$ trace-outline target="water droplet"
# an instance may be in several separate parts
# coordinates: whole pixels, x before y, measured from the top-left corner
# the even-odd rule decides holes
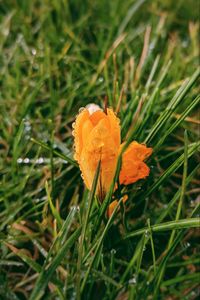
[[[135,275],[134,277],[129,280],[128,283],[131,284],[136,284],[137,282]]]
[[[26,164],[27,164],[31,161],[30,160],[29,158],[25,158],[23,162]]]
[[[18,158],[17,161],[18,164],[20,164],[24,161],[23,160],[22,158]]]
[[[31,131],[31,126],[27,125],[29,126],[25,126],[25,131],[27,132]]]
[[[194,207],[195,205],[195,203],[192,199],[190,202],[190,207]]]
[[[104,80],[104,78],[103,77],[99,77],[98,80],[98,82],[102,83]]]
[[[76,291],[74,290],[72,294],[70,299],[73,300],[77,299],[76,298]]]
[[[91,104],[86,105],[86,109],[88,110],[90,115],[91,115],[95,112],[100,110],[101,111],[103,110],[99,107],[100,106],[94,103],[89,103]]]
[[[72,128],[75,128],[76,123],[74,121],[72,124]]]
[[[183,48],[187,48],[188,46],[188,40],[184,40],[182,43]]]
[[[4,36],[8,36],[9,34],[9,28],[3,28],[1,31]]]
[[[34,200],[35,203],[39,203],[40,201],[40,199],[38,198]]]
[[[26,135],[25,138],[26,140],[30,140],[30,135]]]
[[[79,109],[79,113],[80,113],[86,108],[82,107],[80,108]]]
[[[112,255],[116,254],[116,250],[114,249],[112,249],[111,252]]]
[[[31,51],[32,55],[35,56],[37,52],[36,49],[32,48]]]
[[[37,160],[38,164],[40,164],[44,163],[44,159],[45,158],[41,157]]]
[[[30,124],[29,119],[28,121],[25,117],[23,120],[25,126],[30,126]]]
[[[80,210],[80,206],[78,205],[73,205],[71,208],[71,210],[75,210],[79,212]]]

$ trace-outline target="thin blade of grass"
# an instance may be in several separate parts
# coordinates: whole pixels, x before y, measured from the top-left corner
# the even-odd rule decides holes
[[[43,295],[46,287],[48,283],[51,279],[56,269],[59,265],[65,256],[66,256],[67,250],[69,250],[76,241],[78,238],[81,232],[81,227],[77,228],[73,233],[66,241],[58,251],[56,255],[52,260],[50,265],[47,268],[45,263],[43,266],[39,276],[35,284],[35,286],[30,296],[30,300],[40,300]]]
[[[197,105],[200,101],[200,96],[198,95],[187,107],[183,113],[181,114],[180,118],[177,119],[166,131],[161,137],[158,142],[154,148],[154,151],[156,151],[163,143],[166,139],[180,124],[189,114]]]
[[[99,161],[96,172],[94,178],[91,191],[89,197],[88,204],[87,206],[85,205],[86,214],[83,221],[82,227],[82,231],[80,237],[80,244],[78,256],[77,269],[77,281],[76,285],[77,291],[77,299],[80,299],[81,295],[80,292],[81,274],[81,270],[83,253],[83,249],[86,233],[87,228],[91,210],[95,195],[99,177],[101,166],[101,161]]]
[[[199,228],[200,226],[200,219],[198,218],[190,218],[186,219],[182,219],[177,221],[171,221],[159,224],[151,225],[151,228],[152,232],[158,232],[171,230],[175,229],[192,228]],[[137,230],[131,233],[130,233],[123,238],[123,240],[134,237],[140,235],[144,234],[145,231],[149,232],[150,228],[146,227],[145,228]]]
[[[44,142],[37,140],[33,138],[31,138],[31,141],[36,144],[47,150],[51,152],[52,151],[53,151],[53,154],[68,162],[72,165],[76,167],[78,167],[78,165],[74,160],[67,156],[61,153],[60,153],[56,150],[52,150],[51,147],[44,143]]]
[[[61,228],[63,222],[61,218],[59,213],[53,204],[50,193],[48,183],[46,180],[45,186],[47,197],[49,205],[53,215],[56,220],[58,224],[59,228]]]
[[[172,174],[183,164],[184,160],[184,154],[181,154],[178,159],[171,165],[169,167],[159,178],[155,183],[151,186],[150,187],[146,193],[145,192],[141,198],[141,200],[145,199],[148,196],[160,186],[168,177]],[[197,143],[193,143],[188,146],[188,158],[190,158],[198,149],[200,145],[200,142],[195,142]]]
[[[181,191],[180,197],[180,201],[179,201],[177,210],[176,215],[175,221],[176,221],[180,218],[183,202],[185,194],[186,188],[187,169],[188,167],[188,140],[187,131],[185,131],[184,139],[185,141],[184,158],[184,164],[183,175]],[[170,248],[173,241],[175,235],[175,231],[173,230],[171,234],[170,239],[168,244],[168,248]]]
[[[117,204],[111,216],[108,221],[102,234],[101,237],[98,242],[94,253],[92,258],[88,267],[81,286],[81,291],[82,293],[84,289],[89,275],[92,267],[94,263],[97,258],[97,255],[101,246],[102,246],[103,241],[107,232],[114,220],[114,218],[119,207],[123,200],[123,198],[121,198],[119,202]]]
[[[160,115],[155,123],[155,124],[147,136],[144,142],[147,143],[149,143],[154,137],[161,128],[171,116],[177,107],[179,103],[183,100],[185,96],[197,80],[200,74],[200,68],[198,68],[191,78],[185,82],[183,84],[172,99],[168,105],[165,111]]]
[[[182,189],[181,187],[176,193],[172,199],[167,205],[167,208],[161,212],[161,213],[158,218],[156,222],[157,223],[159,223],[163,221],[164,219],[169,213],[172,208],[176,202],[180,197]],[[195,168],[190,174],[187,178],[185,183],[186,187],[190,183],[193,178],[194,174],[199,170],[200,164],[198,164]]]

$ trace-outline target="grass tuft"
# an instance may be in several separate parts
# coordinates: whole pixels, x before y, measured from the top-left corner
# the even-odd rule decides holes
[[[199,12],[196,0],[180,1],[147,1],[143,0],[111,1],[102,0],[14,1],[0,1],[0,216],[0,299],[8,300],[71,299],[134,300],[195,299],[199,296],[199,238],[200,218],[198,159],[199,144],[199,79],[200,75],[198,38],[199,34]],[[73,157],[72,125],[79,109],[93,102],[103,107],[105,98],[121,120],[122,141],[126,141],[123,151],[133,139],[154,149],[147,163],[151,169],[149,178],[126,187],[121,187],[120,195],[116,195],[118,205],[108,220],[106,214],[120,170],[121,162],[120,158],[111,188],[100,206],[95,196],[100,167],[100,163],[90,192],[84,187],[78,166]],[[123,205],[122,195],[128,195],[128,201]]]

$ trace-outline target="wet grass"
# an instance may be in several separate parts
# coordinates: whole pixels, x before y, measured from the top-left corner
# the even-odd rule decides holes
[[[196,1],[150,1],[141,0],[129,1],[81,0],[69,1],[64,0],[54,1],[13,1],[0,2],[0,216],[0,299],[105,299],[174,299],[194,299],[198,298],[199,268],[199,179],[198,175],[199,123],[199,89],[198,6]],[[105,219],[105,212],[111,200],[112,190],[100,207],[95,198],[96,180],[90,193],[85,189],[77,164],[73,158],[72,124],[79,109],[92,101],[103,106],[106,96],[109,104],[116,111],[121,120],[122,140],[145,142],[155,150],[148,163],[152,170],[148,178],[121,190],[129,196],[124,207],[118,198],[120,210],[116,209],[110,219]]]

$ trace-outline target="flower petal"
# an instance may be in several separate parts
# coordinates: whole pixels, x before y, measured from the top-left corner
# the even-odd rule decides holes
[[[113,111],[113,110],[108,108],[107,110],[107,114],[110,124],[111,130],[111,134],[114,140],[117,147],[121,146],[120,145],[121,140],[121,136],[120,121],[117,117]]]
[[[114,210],[118,203],[117,199],[116,201],[115,199],[109,206],[107,210],[108,217],[110,217],[112,214]],[[124,204],[128,199],[128,196],[126,195],[124,195],[123,198],[122,202],[123,201]]]
[[[149,148],[142,144],[137,143],[139,142],[133,141],[128,147],[124,153],[123,156],[127,158],[128,157],[132,158],[130,159],[140,160],[142,161],[149,157],[152,153],[152,148]],[[124,143],[121,145],[121,149],[123,147]]]
[[[87,147],[88,143],[88,141],[90,134],[93,129],[93,125],[91,121],[89,120],[91,119],[88,119],[83,123],[82,128],[82,143],[83,147]]]
[[[134,142],[131,143],[123,154],[122,159],[122,166],[119,177],[120,184],[122,184],[127,185],[135,182],[148,176],[150,171],[149,167],[143,162],[143,160],[150,156],[152,152],[152,149],[145,146],[134,141]],[[122,143],[121,148],[124,147]]]
[[[96,126],[98,124],[100,120],[105,118],[105,116],[106,116],[104,112],[100,110],[98,110],[96,111],[90,115],[90,119],[93,125]]]
[[[83,125],[89,117],[89,113],[87,109],[84,109],[81,113],[80,112],[76,118],[74,126],[73,134],[75,139],[74,138],[75,152],[75,159],[79,161],[80,157],[80,154],[82,150],[83,144],[82,129]]]
[[[92,129],[87,140],[87,145],[85,146],[81,155],[85,160],[81,160],[81,168],[84,175],[84,179],[88,177],[88,181],[91,181],[90,187],[92,183],[91,177],[93,178],[99,161],[101,160],[101,164],[100,181],[102,183],[99,183],[104,191],[106,193],[109,189],[114,176],[116,167],[118,154],[118,150],[112,137],[109,128],[110,124],[106,118],[100,120],[98,124]],[[86,175],[85,173],[90,173]],[[87,164],[84,163],[87,161]]]

